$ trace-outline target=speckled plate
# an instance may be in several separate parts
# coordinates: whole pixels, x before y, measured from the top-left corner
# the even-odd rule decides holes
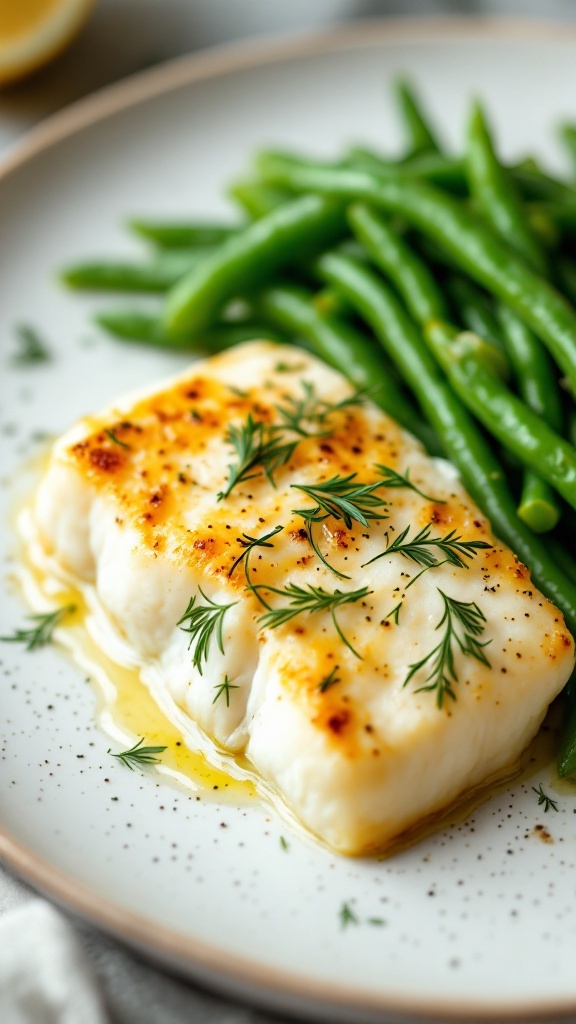
[[[1,645],[0,853],[32,883],[103,928],[194,979],[255,1002],[332,1020],[359,1022],[395,1018],[549,1018],[576,1013],[576,799],[557,793],[558,811],[544,814],[532,787],[553,785],[551,768],[541,769],[494,796],[464,821],[451,824],[387,861],[345,860],[293,834],[265,808],[200,800],[151,773],[129,772],[107,755],[109,740],[95,724],[95,694],[84,673],[54,647],[26,655],[17,645]],[[310,40],[220,50],[155,70],[88,100],[42,126],[6,161],[0,176],[2,243],[0,330],[3,390],[1,419],[4,576],[3,634],[23,620],[24,604],[10,577],[14,567],[13,502],[30,484],[30,462],[39,451],[44,433],[57,434],[78,416],[107,402],[112,395],[179,370],[185,360],[110,342],[89,326],[89,314],[98,303],[65,293],[55,280],[54,268],[90,253],[130,253],[133,247],[120,225],[128,213],[227,215],[222,186],[245,167],[253,148],[275,142],[330,154],[348,140],[395,141],[397,132],[386,86],[397,71],[406,71],[420,82],[450,141],[459,138],[467,96],[482,93],[495,117],[506,156],[535,151],[557,162],[551,130],[560,117],[575,114],[576,36],[563,29],[482,23],[378,23]],[[50,363],[24,368],[12,363],[15,324],[29,321],[43,332],[54,354]],[[354,918],[345,927],[340,914],[346,903]]]

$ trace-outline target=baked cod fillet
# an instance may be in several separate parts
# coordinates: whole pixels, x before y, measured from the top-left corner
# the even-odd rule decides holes
[[[318,360],[290,347],[255,341],[200,363],[154,392],[121,399],[103,413],[80,422],[57,442],[34,505],[35,525],[47,553],[82,584],[91,583],[110,620],[186,715],[195,721],[219,749],[244,755],[305,827],[336,850],[352,855],[384,849],[399,836],[513,765],[536,732],[550,703],[567,681],[574,663],[573,641],[558,610],[534,588],[527,570],[498,540],[446,461],[430,458],[410,435]]]

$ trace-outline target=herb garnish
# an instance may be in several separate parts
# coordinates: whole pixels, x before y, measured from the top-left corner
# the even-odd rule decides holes
[[[391,488],[407,488],[415,492],[426,500],[439,504],[446,504],[444,500],[438,499],[427,495],[414,484],[413,484],[409,477],[410,472],[409,468],[404,476],[392,469],[381,464],[375,464],[375,468],[382,474],[382,485]]]
[[[437,537],[431,536],[431,525],[427,524],[411,541],[407,539],[411,526],[407,527],[380,553],[366,563],[368,565],[387,555],[399,552],[408,559],[426,568],[431,568],[447,562],[459,568],[469,568],[465,559],[472,560],[478,550],[491,548],[493,546],[484,541],[463,541],[460,535],[456,535],[456,530],[451,531],[443,537]],[[431,548],[436,548],[444,557],[440,560]]]
[[[113,430],[109,429],[105,429],[104,432],[109,439],[115,444],[125,449],[130,449],[131,446],[119,439]]]
[[[289,845],[284,836],[280,835],[280,845],[283,850],[286,851],[289,849]]]
[[[275,487],[274,472],[289,461],[298,443],[298,440],[286,442],[281,437],[277,437],[274,428],[259,421],[254,420],[250,412],[241,427],[230,425],[226,435],[226,440],[233,448],[236,454],[236,462],[228,465],[229,474],[226,489],[218,493],[217,500],[219,501],[228,496],[237,484],[257,476],[259,470],[263,469],[270,483]]]
[[[544,812],[546,813],[550,809],[558,812],[558,805],[556,801],[551,798],[543,791],[542,784],[540,784],[538,788],[532,786],[532,790],[539,796],[538,805],[544,805]]]
[[[369,484],[356,483],[356,472],[345,476],[336,475],[323,483],[308,485],[291,484],[292,488],[302,491],[316,503],[312,508],[292,510],[294,514],[302,517],[305,521],[308,541],[319,558],[329,569],[341,578],[350,578],[332,566],[320,550],[313,533],[314,524],[319,523],[330,517],[343,521],[349,530],[353,520],[368,528],[368,520],[378,520],[386,518],[387,501],[374,493],[381,485],[380,481]]]
[[[259,600],[269,610],[257,620],[266,628],[276,628],[304,612],[314,613],[322,611],[330,612],[334,627],[340,638],[356,657],[361,657],[344,635],[335,617],[336,610],[341,606],[362,600],[374,592],[365,587],[353,591],[343,592],[337,589],[332,592],[326,591],[322,588],[308,584],[304,588],[290,582],[284,589],[276,588],[264,585],[256,585],[252,588]],[[261,595],[262,590],[288,599],[288,605],[274,610]]]
[[[313,384],[301,379],[303,395],[299,400],[291,396],[285,399],[286,405],[277,405],[276,409],[283,422],[276,427],[277,430],[288,429],[303,437],[320,437],[325,436],[324,428],[328,417],[335,413],[350,407],[362,404],[366,396],[365,390],[357,390],[351,395],[335,403],[319,400],[316,396]],[[309,430],[303,425],[306,421],[317,424],[322,430],[316,431]]]
[[[232,689],[241,688],[237,685],[229,683],[228,675],[226,673],[224,680],[221,684],[217,684],[213,687],[217,692],[212,703],[215,704],[216,702],[223,693],[225,694],[226,706],[230,707],[230,690]]]
[[[75,611],[75,605],[67,605],[48,613],[31,615],[26,618],[36,624],[28,629],[17,629],[12,636],[1,636],[0,640],[7,642],[20,642],[25,644],[25,650],[30,651],[52,642],[54,630],[65,616]]]
[[[36,329],[29,325],[20,324],[16,328],[16,333],[19,343],[19,351],[12,356],[12,363],[21,366],[35,364],[51,360],[51,355],[45,343],[38,333]]]
[[[401,600],[384,618],[387,619],[392,617],[396,625],[400,624],[399,623],[399,619],[400,613],[403,603]]]
[[[236,567],[242,562],[248,588],[252,590],[252,586],[249,575],[249,556],[252,550],[256,547],[273,548],[274,546],[269,540],[283,530],[284,526],[278,525],[272,530],[259,538],[252,537],[244,532],[241,538],[238,538],[238,542],[243,549],[241,553],[234,561],[228,573],[228,577],[231,577]]]
[[[336,665],[321,681],[318,687],[320,693],[324,693],[334,685],[340,682],[340,678],[336,674],[340,666]]]
[[[197,595],[192,597],[184,614],[177,623],[183,631],[190,634],[189,650],[194,640],[197,640],[194,652],[193,664],[202,676],[202,660],[207,662],[212,636],[215,630],[218,646],[222,654],[224,654],[223,640],[223,620],[225,612],[238,602],[222,605],[213,601],[207,596],[199,585],[198,591],[207,603],[206,605],[196,605]],[[187,627],[181,624],[188,621]]]
[[[341,907],[339,913],[340,922],[343,929],[344,928],[351,924],[359,925],[359,920],[355,913],[353,912],[348,903],[344,902]]]
[[[484,631],[486,619],[479,607],[473,602],[467,603],[458,601],[437,588],[443,600],[444,608],[442,616],[435,629],[445,626],[444,634],[439,644],[430,651],[424,658],[410,666],[403,685],[406,686],[416,673],[426,665],[431,664],[431,670],[425,681],[415,692],[436,691],[436,704],[441,709],[445,696],[456,699],[452,685],[458,681],[455,666],[453,644],[465,655],[472,657],[490,668],[490,664],[483,650],[491,641],[480,643],[477,637],[481,636]]]
[[[132,771],[134,768],[156,763],[160,760],[156,755],[161,753],[168,748],[165,746],[141,746],[144,742],[144,736],[133,747],[128,750],[118,753],[113,753],[109,747],[107,752],[122,762],[127,767]]]

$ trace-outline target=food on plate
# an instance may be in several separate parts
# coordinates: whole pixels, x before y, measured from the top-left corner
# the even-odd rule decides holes
[[[336,372],[307,352],[258,340],[192,365],[182,376],[146,394],[119,399],[113,407],[80,422],[57,442],[35,500],[34,517],[45,548],[67,577],[92,587],[111,622],[154,678],[221,749],[244,756],[299,822],[330,846],[349,855],[380,850],[472,790],[512,769],[573,669],[573,643],[561,614],[536,588],[523,564],[495,535],[448,462],[430,457],[417,440]]]
[[[402,80],[395,91],[405,137],[404,151],[393,157],[356,145],[331,162],[279,151],[259,153],[248,179],[236,182],[229,191],[244,213],[244,222],[223,224],[193,220],[139,219],[131,222],[132,230],[155,248],[152,258],[144,262],[95,261],[68,267],[62,277],[73,287],[167,293],[163,305],[114,309],[97,315],[96,321],[113,336],[169,349],[215,353],[252,338],[265,337],[304,347],[344,374],[355,387],[372,387],[372,400],[421,440],[430,454],[447,456],[494,530],[528,568],[535,584],[560,609],[571,632],[576,634],[576,561],[571,552],[576,504],[576,419],[571,398],[576,388],[576,190],[573,179],[550,175],[532,156],[510,165],[501,162],[485,113],[478,103],[472,105],[463,156],[447,152],[411,84]],[[561,776],[576,775],[576,688],[568,688],[566,710],[567,729],[557,765]],[[565,123],[559,132],[574,171],[576,126]]]

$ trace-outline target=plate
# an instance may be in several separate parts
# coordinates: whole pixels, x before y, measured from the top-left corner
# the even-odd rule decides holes
[[[203,799],[150,773],[129,772],[107,754],[109,740],[95,724],[96,694],[83,671],[52,646],[27,655],[17,645],[2,644],[0,851],[7,862],[41,890],[144,953],[206,985],[262,1005],[337,1021],[380,1021],[384,1015],[465,1019],[549,1017],[576,1011],[574,879],[576,875],[576,801],[558,793],[558,812],[543,813],[532,787],[553,785],[551,768],[534,768],[534,774],[495,795],[463,821],[455,822],[388,860],[343,859],[292,833],[264,807]],[[467,22],[381,22],[306,40],[224,48],[154,70],[77,105],[37,130],[6,160],[0,179],[0,217],[4,237],[0,311],[4,392],[1,421],[4,576],[3,633],[21,623],[25,610],[15,583],[14,507],[30,484],[47,433],[60,433],[78,416],[107,403],[111,396],[179,371],[186,360],[111,342],[90,326],[89,314],[103,302],[67,294],[55,280],[55,268],[88,254],[133,252],[121,222],[130,214],[226,216],[225,184],[245,169],[254,149],[263,145],[295,146],[328,156],[355,139],[394,146],[398,140],[388,87],[400,70],[416,78],[450,142],[460,139],[467,98],[481,94],[492,112],[507,158],[529,151],[559,162],[550,130],[557,120],[575,114],[576,36],[564,29]],[[25,369],[11,362],[17,323],[33,323],[47,339],[54,359]],[[345,904],[354,920],[342,921]]]

